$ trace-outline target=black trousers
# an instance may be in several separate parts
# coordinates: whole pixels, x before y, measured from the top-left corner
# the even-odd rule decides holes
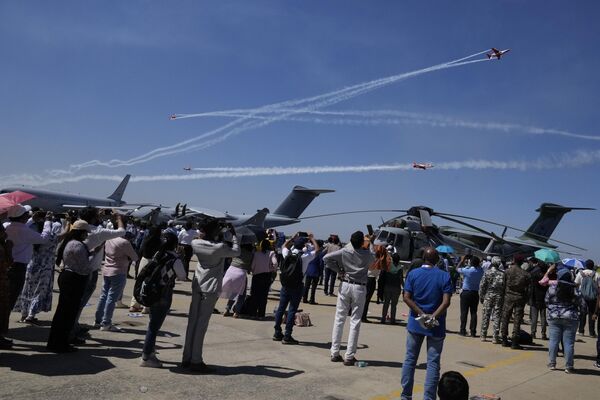
[[[252,276],[250,295],[250,303],[248,306],[248,315],[255,316],[261,318],[265,317],[269,288],[271,284],[271,273],[269,272],[257,274]]]
[[[588,320],[589,332],[590,335],[596,335],[595,328],[595,322],[592,317],[595,313],[596,305],[596,300],[585,300],[587,307],[587,313],[580,313],[579,330],[578,328],[579,333],[583,334],[586,323],[586,319]]]
[[[60,293],[57,307],[52,322],[47,347],[54,349],[63,349],[68,346],[69,342],[70,333],[76,321],[80,305],[88,279],[88,275],[80,275],[70,271],[64,271],[59,274],[58,282]]]
[[[181,245],[183,250],[183,262],[184,268],[186,272],[186,278],[189,273],[190,262],[193,256],[193,249],[191,245]]]
[[[328,268],[324,268],[324,291],[325,295],[331,295],[334,293],[334,289],[335,283],[337,276],[337,272],[334,271]]]
[[[471,316],[470,323],[470,333],[475,334],[477,330],[477,311],[479,300],[479,295],[478,291],[470,290],[463,290],[460,295],[460,333],[466,333],[466,328],[468,313],[470,312]]]
[[[303,298],[303,302],[307,303],[308,299],[309,291],[310,289],[310,300],[311,302],[315,302],[315,295],[319,279],[319,277],[310,277],[306,276],[305,279]]]
[[[11,267],[7,272],[9,283],[9,312],[11,312],[15,305],[22,291],[25,282],[25,278],[26,274],[27,264],[14,262]]]
[[[376,277],[368,277],[367,286],[367,292],[364,307],[362,316],[362,320],[366,320],[368,312],[369,304],[373,295],[375,292],[376,287],[377,279]]]

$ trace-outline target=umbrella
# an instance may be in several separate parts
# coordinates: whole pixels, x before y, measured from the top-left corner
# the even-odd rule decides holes
[[[12,207],[18,204],[36,197],[36,196],[25,192],[19,191],[15,191],[10,193],[0,194],[0,214],[1,214],[7,211]]]
[[[559,254],[555,250],[542,248],[536,251],[535,250],[534,256],[539,260],[546,263],[556,263],[561,261]]]
[[[585,261],[578,259],[571,258],[567,258],[562,260],[562,264],[567,267],[569,268],[580,269],[584,269],[585,267]]]
[[[454,253],[454,249],[450,246],[446,245],[441,245],[435,248],[440,253]]]

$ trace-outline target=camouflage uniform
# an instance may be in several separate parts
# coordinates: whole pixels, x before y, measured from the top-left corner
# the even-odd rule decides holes
[[[524,310],[528,297],[531,281],[530,275],[517,264],[513,264],[505,273],[506,286],[504,300],[504,306],[502,318],[502,325],[501,332],[503,341],[505,341],[508,335],[508,325],[514,308],[514,316],[512,337],[513,345],[518,345],[520,326],[523,320]]]
[[[483,311],[481,329],[481,336],[482,340],[486,340],[490,317],[493,317],[493,337],[495,342],[499,342],[499,335],[505,287],[505,273],[499,269],[499,263],[492,263],[485,273],[480,284],[479,295],[483,305]]]

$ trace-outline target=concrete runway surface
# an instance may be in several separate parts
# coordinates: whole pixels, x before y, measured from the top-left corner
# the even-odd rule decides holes
[[[157,341],[158,356],[165,364],[162,369],[142,368],[138,366],[148,319],[147,315],[136,318],[128,317],[128,310],[116,308],[113,322],[122,328],[122,332],[91,331],[92,338],[76,353],[59,355],[45,352],[44,348],[53,312],[39,314],[40,327],[17,322],[19,315],[12,313],[9,336],[16,341],[13,350],[0,352],[0,398],[5,399],[178,399],[318,399],[327,400],[346,399],[383,400],[399,398],[401,389],[400,378],[405,349],[405,316],[400,326],[380,325],[377,318],[382,307],[372,302],[369,317],[374,323],[361,325],[357,359],[368,362],[368,367],[347,367],[329,360],[329,349],[336,298],[323,296],[322,286],[318,288],[317,305],[301,304],[301,308],[310,313],[313,327],[295,327],[294,336],[301,345],[288,346],[272,341],[273,329],[272,317],[266,321],[226,318],[215,313],[211,320],[204,347],[205,362],[218,368],[215,375],[198,375],[179,368],[187,320],[187,311],[191,297],[189,282],[177,282],[171,313],[167,317]],[[595,340],[586,336],[577,336],[575,363],[576,374],[569,375],[560,370],[551,372],[547,368],[547,342],[537,339],[537,344],[521,352],[457,335],[459,320],[459,297],[454,295],[447,322],[448,333],[442,356],[442,371],[458,370],[468,378],[472,394],[497,394],[503,399],[526,399],[569,400],[597,398],[600,370],[594,368]],[[422,399],[426,355],[422,349],[416,374],[415,399]],[[99,286],[80,320],[87,324],[93,324],[93,316],[101,284],[99,279]],[[276,306],[279,283],[275,281],[267,309],[270,316]],[[124,302],[128,304],[134,281],[129,279],[125,291]],[[406,313],[409,309],[401,302],[398,313]],[[218,310],[224,311],[225,301],[221,299],[217,304]],[[558,358],[557,367],[564,367],[564,359]]]

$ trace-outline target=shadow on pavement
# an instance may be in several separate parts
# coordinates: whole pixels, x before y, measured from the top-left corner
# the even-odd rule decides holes
[[[329,350],[331,347],[331,342],[312,342],[304,341],[300,340],[299,346],[317,347],[318,348],[325,349]],[[365,349],[369,348],[369,346],[365,344],[358,344],[357,346],[357,350]],[[342,346],[342,350],[346,348]],[[344,344],[346,343],[341,343]]]
[[[77,353],[63,354],[45,353],[29,355],[14,353],[3,354],[0,358],[0,364],[14,371],[22,372],[51,377],[56,376],[79,375],[91,375],[99,373],[115,367],[107,358],[97,356],[94,351],[81,350]],[[140,354],[136,352],[136,358]]]
[[[215,373],[210,375],[222,376],[245,375],[266,376],[268,377],[284,379],[293,377],[304,373],[305,371],[278,366],[263,365],[249,366],[238,366],[234,367],[213,365],[212,366],[217,369]],[[199,375],[201,374],[179,367],[170,368],[169,370],[174,373],[190,375]]]
[[[584,369],[576,368],[574,373],[575,375],[594,376],[600,376],[600,370],[594,369]]]
[[[392,361],[370,360],[359,360],[368,363],[368,367],[382,367],[397,368],[401,369],[404,363],[400,362]],[[422,370],[426,370],[427,364],[425,363],[421,363],[416,365],[416,369]]]

